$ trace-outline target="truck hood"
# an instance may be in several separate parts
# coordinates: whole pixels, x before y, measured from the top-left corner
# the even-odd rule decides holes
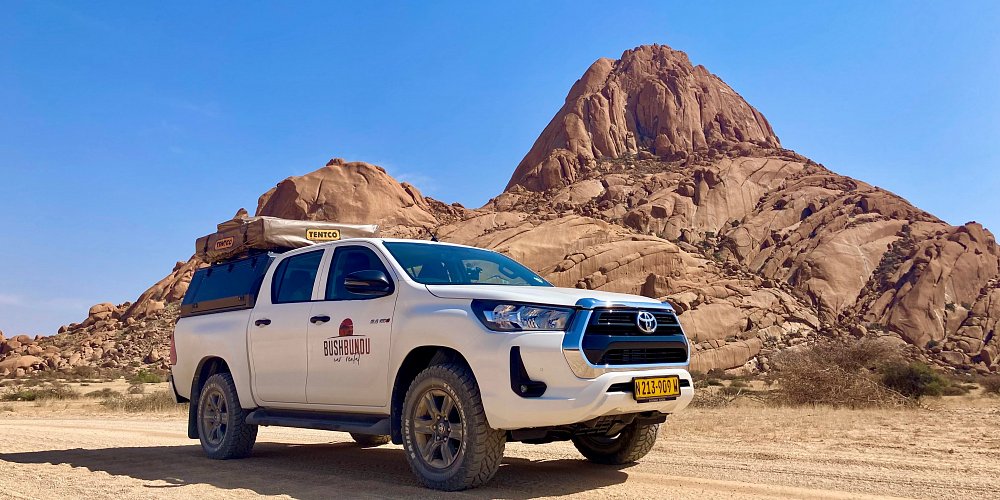
[[[581,299],[594,299],[607,302],[636,302],[656,304],[661,304],[658,300],[635,295],[569,288],[525,286],[493,285],[425,285],[429,292],[438,298],[457,299],[479,299],[524,302],[542,304],[564,306],[573,306]]]

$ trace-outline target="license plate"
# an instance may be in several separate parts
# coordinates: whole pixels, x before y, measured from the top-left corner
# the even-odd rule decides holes
[[[660,377],[638,378],[634,379],[634,397],[636,401],[641,402],[659,401],[680,395],[679,376],[671,376],[669,377]]]

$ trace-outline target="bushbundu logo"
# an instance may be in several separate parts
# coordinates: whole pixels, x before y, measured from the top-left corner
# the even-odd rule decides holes
[[[361,357],[371,354],[371,349],[370,338],[365,335],[354,335],[353,321],[349,318],[343,320],[339,327],[338,336],[334,337],[330,337],[323,342],[323,351],[325,357],[331,357],[333,362],[342,362],[360,365]]]

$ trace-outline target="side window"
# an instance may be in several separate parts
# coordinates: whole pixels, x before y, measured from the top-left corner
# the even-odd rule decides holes
[[[383,272],[391,281],[389,272],[375,253],[369,248],[358,246],[344,246],[336,249],[330,269],[330,273],[327,283],[326,300],[350,300],[371,299],[371,296],[353,294],[344,287],[345,276],[358,271],[375,270]]]
[[[311,300],[313,287],[323,253],[324,251],[320,250],[286,258],[280,262],[272,280],[272,303],[283,303],[306,302]]]

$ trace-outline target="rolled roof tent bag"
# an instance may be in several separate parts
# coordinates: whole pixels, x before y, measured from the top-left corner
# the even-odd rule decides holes
[[[263,251],[280,251],[308,246],[313,244],[349,238],[374,237],[378,229],[378,225],[355,225],[330,222],[291,220],[265,216],[237,218],[218,224],[218,232],[198,238],[196,242],[196,255],[208,262],[215,262],[247,254],[254,250]]]

